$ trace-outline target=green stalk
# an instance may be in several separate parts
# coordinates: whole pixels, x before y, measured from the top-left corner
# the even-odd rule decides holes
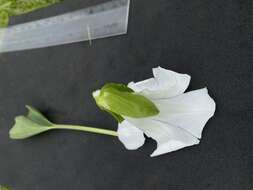
[[[72,125],[68,125],[54,124],[54,129],[59,129],[74,130],[83,131],[87,132],[100,134],[112,136],[118,136],[117,132],[112,130],[97,128],[90,127],[84,126]]]

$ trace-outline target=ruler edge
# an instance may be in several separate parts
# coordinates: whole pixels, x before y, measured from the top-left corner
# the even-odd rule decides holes
[[[87,11],[91,8],[102,6],[104,6],[108,4],[113,4],[113,2],[117,2],[117,0],[112,0],[101,4],[99,4],[85,8],[61,14],[54,16],[49,17],[40,19],[35,21],[31,21],[23,23],[22,23],[8,27],[9,28],[0,29],[0,34],[4,31],[9,32],[5,30],[7,30],[18,26],[27,24],[41,21],[43,20],[55,18],[60,16],[69,14],[73,14],[80,11]],[[22,51],[40,49],[50,47],[55,47],[63,45],[76,43],[81,42],[86,42],[89,40],[72,40],[74,41],[70,41],[57,44],[53,45],[45,46],[41,46],[24,49],[19,49],[13,50],[1,51],[1,40],[0,43],[0,54],[4,53],[8,53]],[[125,0],[127,9],[126,11],[127,13],[124,27],[124,31],[120,32],[116,34],[105,34],[105,35],[94,38],[92,40],[102,39],[105,38],[127,34],[128,30],[129,15],[130,5],[130,0]]]

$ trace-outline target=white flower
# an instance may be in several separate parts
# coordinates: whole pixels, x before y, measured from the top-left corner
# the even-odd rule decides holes
[[[190,82],[190,76],[185,74],[181,74],[159,67],[153,69],[153,73],[154,77],[137,83],[132,82],[127,86],[136,92],[148,98],[156,105],[160,112],[159,114],[151,117],[137,119],[123,116],[125,120],[118,125],[118,134],[120,141],[124,144],[127,149],[136,149],[143,145],[145,140],[143,133],[157,141],[157,149],[150,156],[156,156],[180,149],[185,147],[194,145],[199,143],[203,129],[208,120],[212,117],[215,111],[215,102],[208,94],[207,88],[205,88],[184,93]]]

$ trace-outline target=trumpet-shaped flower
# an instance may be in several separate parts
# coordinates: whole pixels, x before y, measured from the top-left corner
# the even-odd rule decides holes
[[[184,93],[190,82],[190,76],[185,74],[181,74],[159,67],[153,69],[154,77],[137,83],[132,82],[127,86],[123,84],[109,83],[105,85],[99,90],[93,92],[93,96],[98,106],[103,110],[111,114],[119,123],[117,132],[107,129],[96,128],[87,126],[68,125],[56,124],[50,121],[36,109],[28,105],[28,114],[25,116],[19,116],[15,118],[15,123],[9,133],[11,139],[25,139],[50,130],[62,129],[83,131],[113,136],[117,136],[127,149],[132,150],[139,148],[144,144],[145,140],[144,134],[157,142],[157,148],[150,156],[156,156],[180,149],[185,147],[194,145],[199,143],[201,138],[203,128],[207,122],[213,115],[215,111],[215,102],[208,94],[207,88],[205,88]]]
[[[127,86],[130,88],[136,93],[142,95],[152,101],[158,109],[159,113],[150,117],[136,118],[122,115],[124,121],[118,124],[118,134],[120,141],[124,144],[127,149],[136,149],[143,145],[145,139],[143,133],[157,141],[157,149],[150,156],[156,156],[183,148],[185,147],[194,145],[199,143],[203,129],[208,120],[214,115],[215,109],[215,102],[208,94],[207,88],[205,88],[184,93],[190,82],[190,76],[185,74],[181,74],[159,67],[153,69],[154,78],[152,78],[136,83],[132,82]]]

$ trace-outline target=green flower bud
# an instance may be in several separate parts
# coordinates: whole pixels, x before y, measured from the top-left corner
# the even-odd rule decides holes
[[[114,116],[118,117],[123,118],[123,116],[135,118],[143,118],[152,116],[156,115],[160,112],[159,111],[153,102],[141,95],[136,93],[125,85],[121,84],[120,84],[111,83],[107,84],[100,90],[93,92],[93,96],[98,106],[103,110],[108,112]],[[120,122],[124,120],[120,121],[117,119]]]

